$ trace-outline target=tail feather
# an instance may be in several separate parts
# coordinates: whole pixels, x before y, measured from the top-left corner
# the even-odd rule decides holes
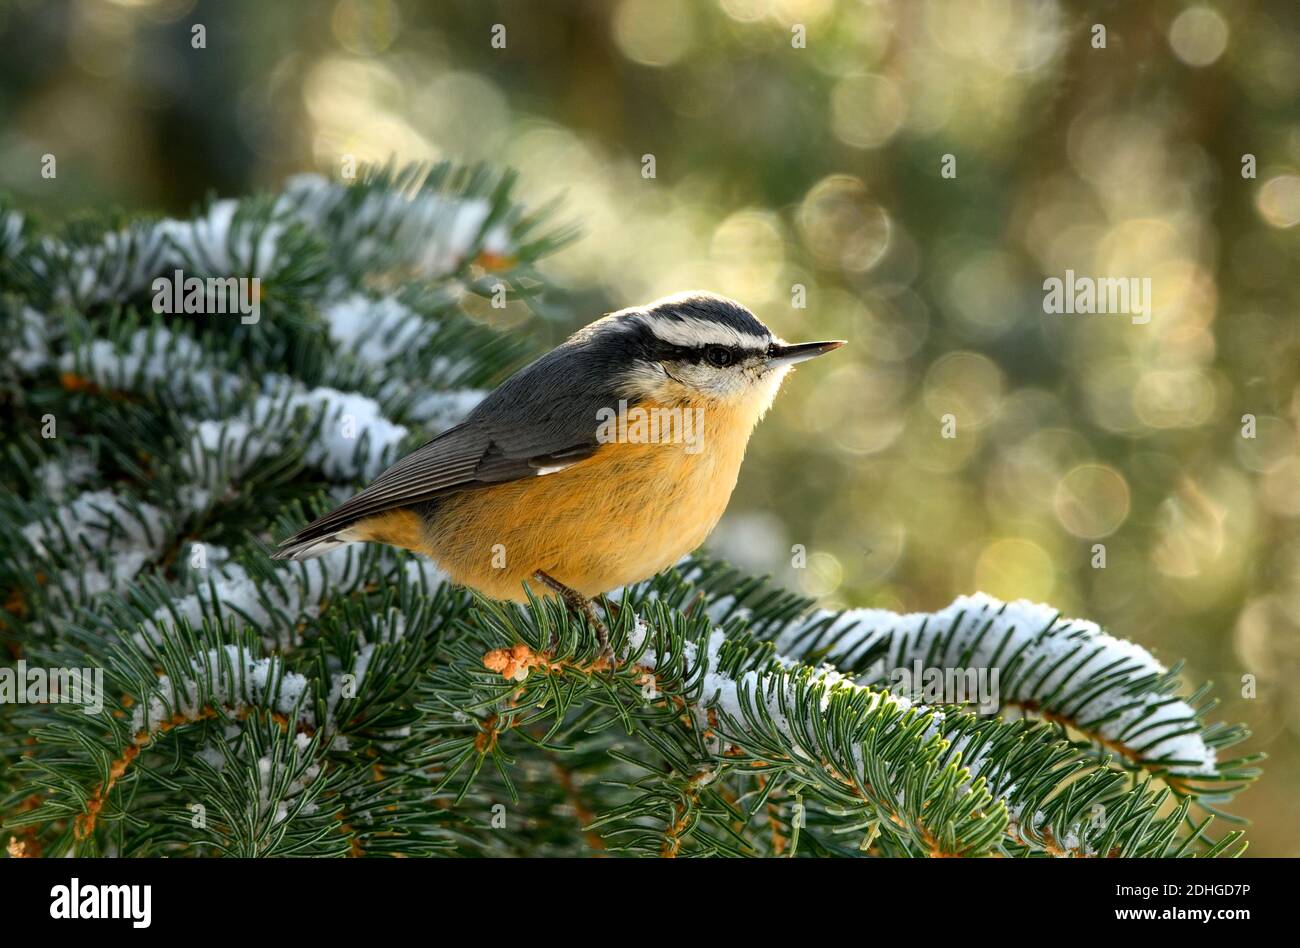
[[[332,550],[356,541],[355,539],[345,537],[346,530],[327,534],[304,537],[305,531],[282,541],[279,547],[272,555],[273,560],[303,560],[318,557]]]

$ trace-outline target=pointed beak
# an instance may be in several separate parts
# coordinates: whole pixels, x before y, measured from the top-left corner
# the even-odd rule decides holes
[[[845,345],[847,341],[839,340],[833,341],[815,342],[787,345],[773,344],[768,351],[768,364],[773,367],[788,366],[806,361],[837,349]]]

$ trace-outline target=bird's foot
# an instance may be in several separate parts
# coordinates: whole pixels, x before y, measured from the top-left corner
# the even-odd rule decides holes
[[[599,657],[613,665],[614,657],[608,629],[596,612],[591,601],[577,591],[563,584],[542,570],[536,570],[533,577],[562,598],[571,611],[585,616],[595,631],[601,649]],[[558,633],[553,633],[552,648],[558,645]]]

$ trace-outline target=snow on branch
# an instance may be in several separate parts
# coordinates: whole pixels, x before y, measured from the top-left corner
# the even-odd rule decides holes
[[[9,341],[5,348],[9,360],[20,374],[31,375],[43,370],[51,361],[51,331],[48,318],[35,309],[25,305],[13,312],[8,327]]]
[[[81,376],[103,390],[166,393],[175,398],[199,398],[212,401],[229,399],[245,384],[237,375],[213,367],[214,357],[192,338],[160,328],[136,330],[122,346],[102,338],[93,339],[58,357],[58,368],[63,373]]]
[[[826,661],[840,667],[860,667],[863,661],[875,658],[871,669],[857,680],[862,684],[887,687],[894,672],[913,668],[999,670],[997,701],[1001,708],[1029,711],[1072,725],[1143,766],[1187,776],[1214,776],[1217,772],[1215,750],[1205,744],[1195,709],[1169,694],[1176,685],[1169,670],[1140,645],[1110,635],[1090,620],[1064,619],[1052,607],[1021,600],[1009,604],[979,592],[961,597],[940,612],[900,614],[878,609],[856,609],[837,614],[822,611],[782,632],[775,640],[777,650],[797,655],[824,654]]]
[[[143,625],[137,644],[161,643],[168,631],[183,622],[197,629],[203,622],[233,617],[259,632],[268,646],[286,650],[297,643],[298,627],[304,617],[317,618],[330,598],[350,594],[373,576],[366,566],[365,556],[353,548],[338,548],[317,558],[276,566],[273,578],[251,576],[238,564],[227,564],[211,581],[197,585],[196,591],[176,598],[157,609]],[[432,591],[447,578],[430,560],[411,557],[402,568],[405,580]],[[397,583],[397,575],[390,569],[387,580]]]
[[[219,705],[235,714],[253,706],[278,711],[303,727],[314,728],[315,720],[309,699],[308,678],[283,668],[283,659],[277,656],[255,657],[246,650],[229,644],[220,649],[209,650],[190,659],[191,673],[183,677],[159,676],[152,692],[134,705],[131,727],[132,734],[146,733],[161,722],[172,722],[177,715],[186,720],[197,720],[204,707]]]
[[[146,292],[155,276],[167,268],[171,261],[167,227],[161,224],[137,223],[123,229],[106,233],[91,243],[61,240],[51,237],[41,238],[30,258],[33,273],[49,286],[50,298],[55,302],[84,308],[105,302],[130,298]]]
[[[453,273],[475,251],[505,257],[512,249],[510,230],[504,223],[487,224],[493,208],[487,197],[444,194],[425,186],[368,187],[364,183],[349,189],[312,173],[290,177],[278,205],[312,227],[330,229],[333,245],[368,265],[382,262],[405,263],[424,279],[435,279]]]
[[[147,653],[162,645],[174,630],[232,618],[261,634],[264,647],[277,649],[281,654],[257,659],[226,644],[224,662],[218,649],[195,658],[183,674],[162,675],[135,708],[131,731],[138,738],[160,722],[170,721],[178,712],[185,720],[195,720],[204,706],[219,705],[235,713],[254,706],[282,712],[306,729],[334,728],[334,710],[345,693],[343,672],[332,674],[325,705],[325,719],[318,722],[308,698],[308,679],[282,668],[283,656],[297,645],[304,619],[319,617],[330,600],[351,594],[377,577],[362,555],[341,548],[316,559],[277,568],[275,577],[256,579],[235,563],[224,567],[215,579],[157,609],[134,637],[134,644]],[[380,557],[380,573],[390,584],[403,580],[431,592],[447,578],[427,560],[410,558],[396,571],[389,557]],[[361,688],[377,642],[367,641],[363,630],[357,629],[362,639],[349,674],[352,689]],[[387,642],[402,638],[407,617],[390,608],[380,636]],[[215,671],[220,679],[209,689]]]
[[[1052,823],[1046,811],[1028,806],[1018,786],[1008,778],[1006,761],[965,720],[950,721],[943,710],[912,703],[909,698],[859,684],[826,663],[815,667],[779,653],[763,664],[736,671],[735,655],[727,655],[728,635],[715,627],[701,644],[684,639],[669,647],[679,654],[658,654],[654,645],[674,642],[671,636],[661,635],[640,615],[636,615],[619,662],[633,662],[641,684],[647,676],[669,675],[686,686],[680,697],[714,759],[730,758],[735,741],[753,740],[768,748],[759,758],[777,755],[817,772],[843,792],[854,795],[857,774],[872,773],[878,763],[858,738],[835,752],[849,757],[832,762],[817,727],[803,717],[810,698],[817,700],[810,713],[826,717],[826,733],[840,734],[845,721],[828,718],[835,699],[848,698],[839,708],[852,707],[853,722],[861,722],[881,711],[888,711],[868,733],[878,748],[893,742],[892,734],[909,734],[904,743],[919,750],[936,738],[946,743],[949,763],[959,759],[968,774],[958,786],[940,780],[930,786],[955,792],[976,819],[986,824],[995,817],[987,807],[994,800],[1004,801],[1009,819],[1002,825],[1012,841],[1058,855],[1096,855],[1097,849],[1087,830],[1076,820],[1055,834],[1042,831]],[[571,665],[519,643],[511,648],[494,649],[483,656],[482,665],[512,681],[525,682],[534,668],[549,673],[571,669],[587,674],[606,669],[605,664]],[[904,812],[916,808],[895,776],[881,781],[874,791],[886,797],[876,801],[899,828],[911,825]],[[916,825],[935,854],[969,854],[960,841],[952,853],[921,824]],[[715,775],[701,772],[690,779],[709,783]],[[776,733],[776,745],[763,733],[767,728]],[[1019,831],[1026,822],[1030,832]]]
[[[436,322],[424,318],[391,295],[374,299],[358,293],[336,301],[322,308],[322,314],[327,324],[330,338],[341,351],[349,352],[361,362],[373,368],[382,368],[403,353],[426,344],[438,328]]]
[[[158,608],[137,634],[139,644],[162,642],[168,630],[184,622],[197,629],[205,620],[232,618],[257,630],[266,645],[284,649],[296,644],[296,630],[303,617],[317,617],[330,594],[345,594],[356,588],[363,578],[362,558],[356,551],[341,548],[315,559],[294,563],[293,568],[277,570],[275,582],[250,576],[238,563],[224,566],[217,577],[198,585],[195,592],[177,598]]]
[[[162,513],[147,503],[128,500],[110,491],[104,490],[83,494],[71,502],[55,509],[48,518],[27,525],[21,531],[38,555],[47,555],[52,549],[67,550],[90,548],[121,552],[133,549],[158,549],[165,538]]]
[[[683,681],[703,681],[698,698],[689,708],[715,755],[726,755],[728,739],[770,726],[780,737],[783,755],[825,771],[835,780],[850,785],[849,773],[872,773],[873,764],[862,742],[852,741],[846,761],[828,763],[826,745],[804,746],[804,741],[819,741],[819,729],[793,717],[811,695],[817,698],[815,713],[826,716],[835,697],[851,698],[855,721],[891,705],[896,713],[885,718],[884,733],[874,733],[874,749],[889,745],[891,732],[903,733],[914,722],[921,722],[918,747],[937,737],[949,746],[943,760],[960,760],[969,775],[957,788],[958,796],[966,798],[972,816],[987,816],[986,802],[1003,800],[1009,817],[1005,832],[1012,841],[1059,856],[1095,856],[1105,827],[1074,818],[1058,826],[1060,810],[1015,781],[1006,758],[963,719],[949,720],[943,710],[914,703],[905,696],[860,684],[827,663],[815,667],[778,652],[767,666],[734,673],[735,662],[726,656],[727,635],[715,627],[701,649],[691,642],[683,642],[684,662],[677,673]],[[663,659],[647,646],[651,631],[639,615],[628,639],[627,654],[648,672],[655,672]],[[893,797],[884,803],[891,820],[903,827],[909,821],[899,814],[910,806],[902,787],[893,787]],[[918,827],[934,854],[947,851],[924,825]],[[834,722],[827,718],[827,734],[834,730]]]
[[[888,689],[880,660],[869,674],[858,677],[840,670],[875,652],[898,665],[920,661],[930,666],[962,664],[1006,668],[1000,707],[1028,709],[1057,720],[1071,712],[1071,722],[1128,756],[1181,775],[1216,775],[1215,752],[1203,741],[1198,717],[1188,703],[1167,696],[1173,677],[1141,647],[1105,634],[1093,623],[1062,619],[1049,607],[1024,602],[1006,604],[982,595],[961,598],[938,613],[901,616],[880,610],[857,610],[839,615],[822,612],[789,627],[774,640],[775,653],[759,664],[739,661],[725,631],[715,628],[700,642],[682,640],[669,647],[679,654],[658,655],[655,649],[675,640],[657,632],[638,614],[620,656],[645,674],[667,674],[689,685],[683,698],[712,755],[725,758],[730,742],[753,740],[803,765],[824,769],[835,780],[873,769],[871,755],[859,741],[830,752],[820,729],[804,718],[806,714],[828,716],[838,698],[841,711],[851,706],[855,722],[889,710],[872,729],[876,748],[886,745],[894,728],[913,730],[921,744],[936,738],[946,743],[946,761],[960,760],[968,775],[958,788],[960,794],[982,793],[1005,803],[1010,821],[1005,829],[1013,842],[1059,855],[1095,855],[1106,832],[1040,794],[1040,777],[1022,786],[1004,735],[999,744],[968,715],[950,719],[944,710]],[[520,645],[488,652],[482,664],[510,680],[524,682],[534,668],[549,673],[567,667],[550,656]],[[1112,794],[1117,775],[1102,768],[1087,792]],[[1063,744],[1052,766],[1065,766],[1074,756]],[[1152,825],[1152,846],[1170,827]],[[976,797],[970,797],[972,813],[986,812]],[[1116,811],[1123,813],[1136,802],[1115,802]],[[826,754],[848,754],[839,762],[829,764]],[[812,654],[829,660],[815,666],[806,659]],[[826,733],[841,733],[827,716]],[[902,796],[884,806],[905,805]],[[1031,775],[1044,765],[1032,762]]]
[[[157,228],[167,237],[171,250],[167,261],[168,265],[185,266],[204,273],[253,277],[271,279],[282,267],[290,255],[284,245],[288,227],[288,218],[273,211],[265,214],[255,203],[223,198],[212,203],[205,214],[189,221],[165,220]]]
[[[260,426],[267,414],[276,410],[283,398],[291,409],[305,408],[312,422],[320,422],[319,436],[307,446],[306,460],[333,480],[373,479],[394,459],[399,445],[408,436],[408,429],[387,419],[374,399],[359,394],[326,387],[307,388],[287,377],[271,375],[264,381],[264,392],[248,410],[253,423]]]
[[[106,490],[85,492],[41,518],[22,526],[20,532],[35,557],[52,565],[76,562],[76,567],[53,568],[46,589],[72,601],[82,601],[111,589],[118,588],[136,577],[144,567],[162,554],[171,531],[170,519],[156,507]]]

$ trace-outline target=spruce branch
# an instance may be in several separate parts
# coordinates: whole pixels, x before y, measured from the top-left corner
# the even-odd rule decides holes
[[[602,657],[588,624],[549,599],[511,607],[470,598],[424,559],[347,547],[310,562],[272,563],[264,546],[422,440],[457,422],[527,349],[463,315],[465,297],[499,291],[541,309],[536,261],[574,236],[549,207],[530,212],[515,199],[513,175],[446,166],[367,169],[348,186],[302,175],[277,195],[207,202],[190,220],[101,219],[50,233],[0,207],[0,428],[5,436],[0,513],[0,632],[10,672],[19,664],[103,672],[104,704],[97,712],[53,701],[0,704],[0,806],[10,854],[403,856],[407,855],[1219,855],[1243,849],[1240,831],[1211,837],[1211,818],[1256,775],[1255,758],[1228,755],[1245,730],[1211,722],[1207,688],[1183,695],[1178,675],[1138,647],[1040,606],[970,596],[935,614],[831,613],[720,563],[698,558],[629,589],[606,611],[618,661]],[[258,277],[264,311],[258,324],[155,312],[153,282],[178,270],[211,278]],[[997,717],[895,691],[888,673],[914,664],[1000,672]]]
[[[874,845],[932,854],[1168,855],[1184,844],[1179,832],[1195,790],[1184,782],[1175,783],[1183,799],[1147,779],[1132,787],[1108,757],[1085,753],[1051,724],[983,719],[953,708],[929,709],[884,691],[860,686],[831,666],[801,664],[743,633],[729,636],[702,617],[693,621],[653,599],[649,618],[617,622],[624,639],[614,687],[590,685],[583,691],[640,736],[642,724],[656,733],[655,747],[669,765],[627,787],[640,793],[618,816],[634,824],[619,830],[632,850],[678,853],[685,830],[703,834],[700,823],[713,821],[707,852],[736,852],[722,828],[734,820],[746,825],[761,815],[758,810],[738,811],[726,796],[701,789],[725,775],[743,775],[732,795],[736,800],[761,791],[766,806],[772,792],[749,785],[758,774],[793,787],[871,828]],[[535,606],[529,613],[494,610],[498,636],[516,641],[481,655],[482,666],[510,684],[504,695],[478,688],[480,706],[492,708],[495,735],[519,729],[512,712],[503,713],[499,705],[528,709],[524,721],[535,725],[553,702],[557,719],[570,708],[575,694],[566,690],[549,701],[554,679],[597,680],[604,671],[594,656],[580,657],[544,647],[558,618]],[[665,713],[638,713],[649,679]],[[656,839],[648,840],[642,828],[647,809],[664,811]],[[1232,832],[1213,846],[1232,848],[1241,837]],[[461,703],[473,699],[469,681],[462,680]]]

